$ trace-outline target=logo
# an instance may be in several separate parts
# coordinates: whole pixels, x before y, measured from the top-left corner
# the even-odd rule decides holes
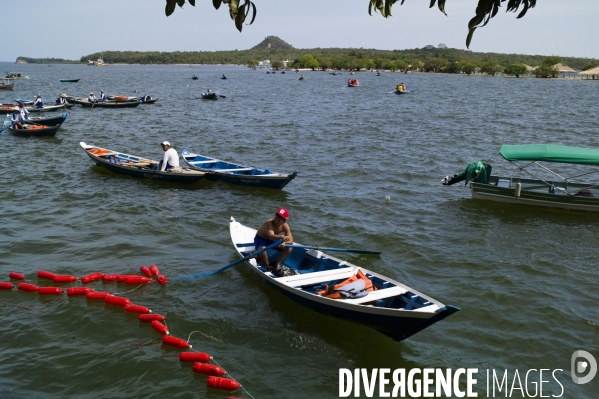
[[[572,379],[575,384],[585,384],[591,381],[595,376],[597,372],[597,362],[595,358],[588,352],[582,350],[578,350],[573,353],[571,359],[571,375]],[[588,374],[583,377],[578,377],[578,374],[582,374],[588,371]],[[584,357],[585,360],[576,360]]]

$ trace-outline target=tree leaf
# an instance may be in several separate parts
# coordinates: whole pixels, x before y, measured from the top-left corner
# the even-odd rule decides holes
[[[436,1],[437,0],[431,0],[429,7],[430,8],[431,8],[435,5]]]
[[[171,15],[174,11],[177,3],[176,4],[176,0],[166,0],[166,2],[165,13],[167,17]]]
[[[371,13],[374,0],[371,0],[369,3],[368,8],[368,12],[371,17],[372,15],[372,13]]]
[[[182,8],[185,3],[186,0],[177,0],[177,4]]]
[[[195,0],[188,0],[188,1],[190,5],[195,7]]]
[[[473,34],[476,29],[476,27],[475,27],[471,29],[470,28],[468,35],[467,34],[466,45],[468,49],[471,42],[473,35]]]
[[[231,0],[229,3],[229,10],[231,19],[235,20],[237,16],[238,12],[239,0]]]
[[[257,10],[256,12],[256,7],[254,3],[250,1],[246,2],[249,4],[248,7],[248,11],[246,15],[249,15],[250,10],[249,12],[250,6],[252,9],[252,18],[248,25],[251,25],[254,21],[256,16]]]
[[[439,0],[438,6],[439,10],[445,14],[447,17],[447,13],[445,11],[445,0]]]
[[[222,3],[222,0],[212,0],[214,8],[218,10],[220,7]]]
[[[240,33],[242,31],[243,23],[245,20],[245,14],[244,9],[245,11],[246,4],[243,4],[238,8],[237,13],[235,20],[235,24]]]

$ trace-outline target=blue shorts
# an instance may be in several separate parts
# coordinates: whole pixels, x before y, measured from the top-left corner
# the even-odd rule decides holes
[[[275,241],[269,239],[265,239],[257,235],[255,235],[254,240],[255,248],[257,249],[261,247],[266,247],[271,245],[274,244]]]

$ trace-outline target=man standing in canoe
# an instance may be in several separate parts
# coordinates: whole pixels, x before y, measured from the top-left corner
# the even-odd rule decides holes
[[[170,142],[164,140],[161,144],[163,151],[165,151],[163,160],[160,161],[159,166],[159,171],[163,172],[167,170],[172,169],[179,168],[179,157],[177,151],[170,146]]]
[[[284,208],[279,208],[276,213],[274,218],[268,219],[258,230],[254,239],[255,248],[258,250],[273,244],[277,240],[283,240],[283,243],[277,248],[281,251],[275,265],[272,266],[269,264],[267,252],[260,253],[257,258],[258,263],[265,267],[269,271],[275,272],[280,269],[284,261],[293,249],[290,247],[285,248],[285,244],[293,244],[293,238],[287,220],[289,216],[288,210]]]
[[[24,103],[23,102],[19,102],[19,110],[23,120],[25,120],[29,119],[29,112],[26,108]]]

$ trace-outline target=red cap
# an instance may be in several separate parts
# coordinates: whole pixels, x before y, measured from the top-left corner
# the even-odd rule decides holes
[[[289,216],[289,213],[287,209],[283,208],[279,208],[275,214],[281,217],[285,220],[287,220]]]

